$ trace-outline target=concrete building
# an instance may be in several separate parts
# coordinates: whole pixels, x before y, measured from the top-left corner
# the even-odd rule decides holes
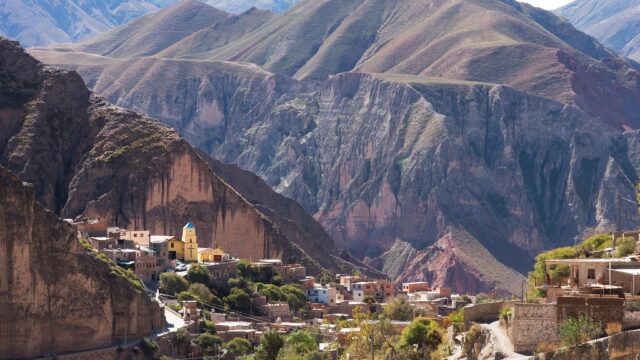
[[[135,245],[149,246],[150,242],[150,232],[146,230],[126,230],[123,237],[121,237],[121,240],[128,240],[133,241]]]
[[[219,263],[230,259],[230,255],[223,250],[219,248],[198,248],[198,262],[203,263]]]
[[[409,282],[407,283],[403,283],[402,286],[402,291],[406,293],[410,293],[422,291],[429,291],[430,289],[429,284],[426,282]]]
[[[106,249],[112,249],[117,247],[117,242],[115,239],[108,237],[89,237],[88,240],[94,250],[100,251]]]
[[[268,319],[271,322],[286,320],[290,320],[291,316],[290,308],[287,302],[274,302],[268,303],[263,305],[259,308]]]
[[[306,293],[308,301],[312,303],[318,303],[328,305],[330,306],[335,305],[336,297],[336,290],[334,287],[330,286],[315,285],[314,287],[306,289]]]
[[[147,282],[154,281],[158,281],[159,273],[158,260],[156,256],[154,251],[144,246],[140,246],[140,248],[136,254],[135,265],[135,272],[141,280]]]
[[[362,302],[368,297],[372,297],[375,301],[380,303],[385,302],[391,299],[394,295],[394,284],[388,281],[383,280],[379,280],[374,282],[360,282],[352,284],[352,292],[354,301]]]
[[[292,282],[297,281],[306,277],[306,267],[299,264],[290,264],[282,266],[281,270],[279,274],[285,282]]]
[[[150,249],[154,251],[158,260],[158,266],[160,269],[160,271],[171,268],[175,267],[175,264],[171,261],[169,259],[168,243],[170,239],[175,239],[175,237],[171,236],[162,235],[158,236],[150,235]]]

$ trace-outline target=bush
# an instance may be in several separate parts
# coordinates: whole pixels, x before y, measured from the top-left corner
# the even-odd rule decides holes
[[[560,347],[558,343],[545,342],[541,342],[536,348],[535,352],[538,354],[543,353],[555,352],[559,350]]]
[[[178,343],[184,343],[187,341],[188,337],[188,332],[185,328],[181,328],[176,331],[176,339]]]
[[[201,348],[205,354],[210,355],[216,352],[217,348],[223,341],[218,337],[208,333],[204,333],[195,338],[193,342]]]
[[[199,283],[208,286],[211,282],[211,278],[212,280],[211,274],[208,269],[204,266],[200,264],[193,264],[189,269],[187,275],[188,280],[192,283]]]
[[[162,292],[170,295],[174,295],[187,290],[189,286],[188,282],[183,278],[177,274],[173,273],[166,272],[160,274],[160,281],[159,285]]]
[[[560,325],[558,330],[561,342],[566,346],[574,346],[593,339],[602,334],[602,328],[600,323],[593,321],[593,319],[586,315],[582,315],[577,318],[568,318]]]
[[[626,237],[617,242],[615,254],[616,257],[625,257],[633,254],[635,251],[636,244],[635,239]]]
[[[236,357],[242,356],[250,353],[253,349],[253,347],[249,341],[243,338],[234,338],[229,341],[223,346],[226,351],[230,354]]]
[[[399,297],[395,299],[384,308],[384,313],[389,319],[399,321],[409,321],[413,319],[414,309],[412,305],[408,301],[405,297]]]
[[[138,347],[147,358],[154,358],[156,353],[157,352],[159,348],[158,344],[154,341],[147,338],[143,338],[138,345]]]
[[[607,248],[612,247],[612,239],[610,234],[598,234],[587,238],[581,245],[581,249],[589,251],[601,251]]]
[[[506,306],[504,306],[500,311],[499,315],[500,319],[504,320],[508,320],[513,311],[513,308]]]
[[[606,325],[605,329],[605,333],[609,336],[622,332],[622,323],[618,322],[608,322]]]
[[[250,313],[250,306],[251,300],[249,295],[243,290],[239,288],[232,288],[230,293],[225,299],[226,302],[231,309],[242,312],[246,313]]]

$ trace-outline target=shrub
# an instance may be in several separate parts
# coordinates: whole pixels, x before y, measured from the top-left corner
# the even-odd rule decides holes
[[[159,284],[162,292],[170,295],[174,295],[187,290],[189,286],[188,282],[182,277],[175,273],[170,273],[166,272],[160,274],[160,280]]]
[[[605,331],[608,336],[609,336],[620,333],[622,330],[622,323],[618,322],[609,322],[606,324]]]
[[[243,290],[239,288],[232,288],[230,293],[225,299],[226,302],[231,309],[242,312],[247,313],[250,311],[250,304],[251,300],[248,294]]]
[[[158,344],[154,341],[147,338],[143,338],[138,345],[138,347],[147,358],[151,358],[155,357],[155,353],[157,352],[159,348]]]
[[[249,341],[243,338],[234,338],[229,341],[223,346],[226,351],[230,354],[236,357],[242,356],[250,353],[253,349],[253,347]]]
[[[408,301],[405,297],[399,297],[395,299],[384,308],[384,313],[389,319],[399,321],[409,321],[413,319],[414,313],[414,309],[412,305]]]
[[[181,328],[176,331],[176,339],[178,343],[184,343],[187,341],[188,337],[188,332],[185,328]]]
[[[483,335],[483,331],[481,326],[477,324],[473,324],[470,328],[465,334],[462,346],[464,354],[470,354],[476,342],[480,340]]]
[[[625,237],[618,242],[616,246],[615,256],[618,257],[624,257],[630,255],[632,255],[635,251],[636,244],[635,239],[631,238]]]
[[[208,287],[212,279],[210,271],[204,266],[200,264],[193,264],[189,269],[187,275],[188,280],[192,283],[199,283],[204,285]]]
[[[500,319],[504,320],[508,320],[513,311],[513,308],[506,306],[504,306],[501,310],[499,314]]]
[[[204,353],[209,355],[214,353],[217,349],[217,348],[223,341],[218,337],[208,333],[204,333],[195,338],[195,339],[192,341],[202,349]]]
[[[574,346],[593,339],[599,336],[602,332],[601,324],[595,321],[587,315],[582,315],[577,318],[568,318],[558,327],[559,335],[562,343],[567,346]]]
[[[560,346],[558,343],[548,342],[542,342],[537,345],[535,352],[538,354],[543,353],[555,352],[559,350]]]

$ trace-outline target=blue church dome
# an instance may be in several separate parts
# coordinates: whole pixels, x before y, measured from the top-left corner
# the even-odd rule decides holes
[[[184,227],[184,228],[193,229],[194,227],[194,225],[193,224],[189,222],[190,223],[187,223]]]

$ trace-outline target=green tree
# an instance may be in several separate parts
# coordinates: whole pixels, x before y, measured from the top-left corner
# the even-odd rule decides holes
[[[188,282],[182,277],[175,273],[170,273],[166,272],[160,274],[160,281],[159,285],[162,292],[170,295],[174,295],[183,291],[187,290],[189,286]]]
[[[384,314],[392,320],[403,321],[409,321],[413,319],[414,309],[412,305],[408,301],[405,297],[398,297],[384,307]]]
[[[307,298],[305,293],[299,286],[293,285],[287,284],[289,285],[284,285],[280,287],[280,289],[284,295],[287,303],[288,303],[291,310],[296,311],[303,309],[306,305]]]
[[[258,360],[276,360],[280,351],[284,346],[284,339],[276,332],[271,330],[264,333],[261,338],[259,347],[254,357]]]
[[[223,341],[218,337],[209,333],[203,333],[194,339],[192,342],[199,346],[206,355],[214,355],[218,353],[219,347]]]
[[[211,283],[211,278],[212,280],[211,274],[207,268],[201,264],[193,264],[189,269],[187,275],[187,279],[192,283],[198,283],[203,284],[207,286]]]
[[[189,287],[188,291],[192,294],[196,296],[203,302],[208,304],[212,304],[218,306],[223,305],[219,298],[212,294],[208,287],[200,283],[194,283]]]
[[[286,339],[286,346],[293,348],[296,353],[301,354],[305,354],[313,352],[318,350],[319,346],[316,340],[309,332],[303,330],[299,330],[290,334]]]
[[[420,356],[428,356],[431,352],[435,351],[442,342],[443,338],[443,333],[436,323],[424,318],[417,318],[409,326],[404,329],[401,335],[401,347],[408,348],[414,349]]]
[[[593,339],[602,334],[602,327],[600,323],[596,322],[590,317],[586,315],[582,315],[577,318],[568,318],[559,326],[558,330],[561,342],[567,346],[574,346]]]
[[[253,349],[253,347],[249,341],[243,338],[234,338],[229,341],[223,346],[227,353],[231,354],[236,357],[237,357],[249,354]]]
[[[258,289],[259,294],[267,297],[268,301],[286,301],[287,299],[283,291],[278,287],[272,284],[259,284]]]
[[[230,308],[234,310],[246,313],[250,313],[251,300],[249,294],[243,290],[239,288],[232,288],[229,295],[225,299],[225,301]]]

